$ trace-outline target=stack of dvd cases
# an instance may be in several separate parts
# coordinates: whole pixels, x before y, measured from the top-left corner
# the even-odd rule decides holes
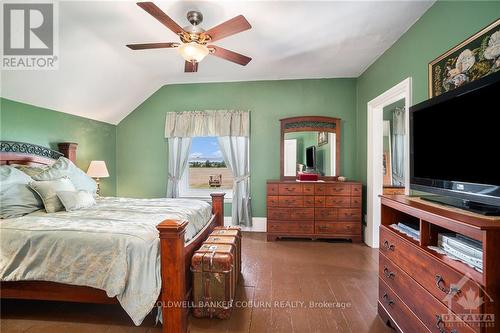
[[[450,257],[458,259],[479,271],[482,272],[483,266],[483,256],[482,243],[478,241],[459,234],[447,233],[440,233],[438,236],[438,246]]]
[[[400,222],[396,224],[392,224],[391,227],[404,234],[405,234],[415,240],[419,241],[420,237],[420,233],[419,226],[417,223],[404,222]]]

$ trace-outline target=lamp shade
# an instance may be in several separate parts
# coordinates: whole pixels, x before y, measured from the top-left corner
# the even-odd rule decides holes
[[[190,42],[192,43],[187,43],[183,44],[178,47],[178,51],[185,60],[189,62],[200,62],[205,56],[209,54],[209,49],[204,45],[199,44],[195,42]]]
[[[105,161],[91,161],[90,165],[87,171],[87,175],[93,178],[104,178],[109,177],[109,173],[107,169]]]

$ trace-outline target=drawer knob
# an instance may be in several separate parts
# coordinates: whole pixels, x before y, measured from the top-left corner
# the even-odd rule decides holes
[[[384,274],[387,278],[391,278],[395,277],[395,273],[394,272],[390,272],[388,268],[386,268],[388,267],[384,265],[384,271],[383,269]]]
[[[436,326],[439,330],[440,333],[447,333],[446,329],[445,328],[445,323],[442,318],[441,315],[436,315]],[[457,330],[455,329],[453,329],[449,332],[452,333],[457,333]]]
[[[386,302],[389,305],[393,305],[394,303],[394,301],[390,299],[388,295],[386,294],[388,293],[384,293],[383,298]]]
[[[395,245],[391,244],[386,240],[385,240],[383,244],[384,244],[384,247],[388,250],[394,251],[395,249]]]
[[[436,275],[436,284],[437,288],[446,294],[450,295],[454,295],[460,293],[461,289],[455,286],[451,286],[450,288],[446,288],[445,286],[445,282],[442,276],[440,275]]]

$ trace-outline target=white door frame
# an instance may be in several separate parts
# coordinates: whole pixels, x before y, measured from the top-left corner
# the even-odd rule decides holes
[[[405,100],[406,117],[405,122],[406,131],[405,148],[405,194],[409,195],[409,114],[408,110],[412,103],[412,83],[411,76],[372,100],[367,105],[368,128],[367,139],[367,223],[364,236],[365,242],[368,246],[375,248],[379,248],[379,229],[381,217],[380,207],[381,203],[380,196],[383,190],[383,108],[402,99]]]

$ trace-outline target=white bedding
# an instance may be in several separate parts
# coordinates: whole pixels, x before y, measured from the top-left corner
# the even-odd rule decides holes
[[[204,227],[211,217],[211,206],[204,201],[181,199],[135,199],[111,198],[98,198],[97,205],[90,208],[69,212],[60,212],[48,214],[43,211],[38,211],[22,217],[2,220],[0,224],[0,280],[5,281],[39,280],[86,286],[105,290],[109,297],[116,297],[136,325],[140,325],[144,318],[153,308],[161,290],[161,281],[159,255],[159,236],[156,227],[164,219],[189,220],[186,232],[186,242],[192,238]]]

